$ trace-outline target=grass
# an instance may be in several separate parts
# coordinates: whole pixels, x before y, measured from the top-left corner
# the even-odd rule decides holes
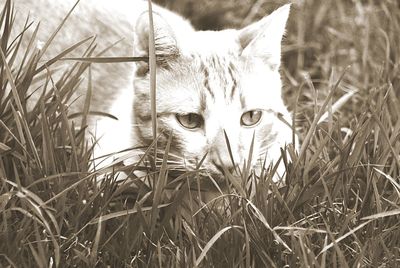
[[[195,267],[398,267],[400,262],[400,105],[399,95],[400,37],[400,16],[397,1],[325,1],[307,0],[295,5],[288,26],[282,73],[286,82],[285,98],[296,115],[296,122],[302,143],[299,153],[288,147],[283,159],[288,173],[283,188],[270,182],[275,167],[271,167],[256,181],[249,170],[244,170],[241,182],[227,175],[228,193],[205,206],[200,200],[201,194],[189,190],[202,184],[199,171],[175,173],[167,164],[168,144],[165,149],[164,159],[156,166],[152,160],[125,166],[115,165],[106,170],[91,171],[92,149],[85,140],[86,111],[79,118],[83,124],[68,113],[71,96],[83,72],[90,72],[90,61],[80,61],[72,64],[73,68],[55,81],[41,60],[42,52],[21,48],[21,37],[11,41],[10,34],[14,14],[8,0],[0,14],[0,251],[0,265],[6,267],[125,267]],[[239,18],[255,19],[263,15],[249,9],[233,8],[235,1],[213,3],[214,13],[225,9],[226,15],[218,22],[224,25],[240,25]],[[338,112],[329,113],[324,122],[318,122],[323,112],[333,110],[337,99],[351,91],[357,92]],[[114,179],[121,170],[128,173],[139,169],[145,172],[145,179],[140,179],[131,174],[132,184],[117,183]],[[93,53],[94,41],[88,40],[76,45],[88,47],[82,57],[98,59]],[[31,87],[45,91],[37,100],[30,97]],[[272,8],[281,2],[256,1],[255,5]],[[144,151],[143,159],[152,159],[154,144]],[[109,179],[98,185],[95,180],[110,170]],[[256,184],[255,195],[245,185]],[[68,55],[64,54],[50,60],[48,65]],[[201,25],[200,13],[192,19]],[[236,18],[229,21],[230,14]]]

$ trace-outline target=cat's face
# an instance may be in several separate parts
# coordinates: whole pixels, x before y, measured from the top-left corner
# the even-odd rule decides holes
[[[251,166],[260,165],[267,159],[267,166],[270,161],[277,160],[280,154],[280,148],[291,141],[291,129],[277,117],[283,116],[290,122],[290,116],[282,101],[281,94],[282,85],[279,72],[280,58],[280,45],[290,6],[285,6],[259,22],[237,31],[176,33],[162,22],[156,25],[156,41],[158,35],[164,38],[162,43],[156,44],[156,53],[163,55],[158,63],[157,74],[157,106],[158,132],[172,135],[172,152],[182,158],[187,168],[194,168],[206,154],[202,167],[214,174],[222,174],[224,169],[229,170],[235,165],[242,167],[248,160],[252,149]],[[138,71],[135,81],[135,120],[138,125],[137,130],[138,138],[145,143],[151,142],[152,138],[149,80],[149,73],[146,66],[141,66]],[[177,35],[187,35],[178,39]],[[166,51],[174,53],[162,53]]]

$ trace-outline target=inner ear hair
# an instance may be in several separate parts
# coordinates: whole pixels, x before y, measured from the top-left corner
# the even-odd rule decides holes
[[[166,67],[169,61],[174,60],[180,55],[175,34],[172,28],[168,23],[161,15],[156,12],[153,12],[154,30],[154,40],[156,59],[157,65],[161,67]],[[149,33],[150,29],[149,20],[149,15],[148,10],[140,15],[137,21],[136,26],[136,39],[135,49],[137,53],[141,56],[149,56]]]

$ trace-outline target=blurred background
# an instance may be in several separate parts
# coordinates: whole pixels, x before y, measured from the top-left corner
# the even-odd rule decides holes
[[[355,118],[370,101],[369,94],[383,84],[391,84],[399,96],[399,88],[400,30],[400,0],[292,0],[292,8],[287,27],[287,32],[283,47],[283,59],[282,74],[285,84],[283,97],[292,112],[296,107],[298,120],[303,121],[313,117],[318,106],[345,68],[350,65],[340,86],[335,96],[336,99],[350,91],[358,91],[340,111],[340,117],[345,124]],[[228,28],[241,28],[263,17],[289,1],[283,0],[227,0],[223,1],[203,0],[154,0],[159,4],[177,12],[190,20],[197,30],[216,30]],[[296,102],[298,93],[300,98]]]

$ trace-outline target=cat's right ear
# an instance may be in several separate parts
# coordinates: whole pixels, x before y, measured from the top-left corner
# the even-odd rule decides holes
[[[180,54],[175,34],[172,28],[164,18],[160,14],[153,12],[154,35],[155,43],[155,49],[156,59],[157,65],[163,67],[167,66],[169,61],[176,59]],[[135,43],[134,47],[136,56],[149,56],[149,34],[150,30],[149,17],[149,13],[144,11],[138,18],[136,22],[135,33],[136,34]]]
[[[239,42],[243,50],[242,51],[241,55],[245,57],[256,57],[261,58],[264,62],[270,66],[272,70],[276,70],[279,68],[281,59],[281,44],[290,10],[290,3],[279,8],[259,21],[252,24],[239,31]]]

